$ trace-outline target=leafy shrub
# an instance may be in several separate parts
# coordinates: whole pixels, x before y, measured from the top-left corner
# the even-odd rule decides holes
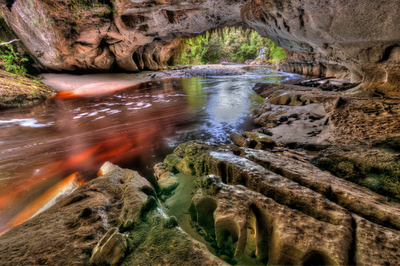
[[[13,46],[12,44],[8,44],[4,42],[0,42],[0,46],[3,50],[0,50],[0,61],[2,64],[5,70],[13,73],[17,75],[25,76],[27,71],[25,67],[23,65],[24,62],[28,62],[30,60],[26,59],[28,58],[20,57],[19,53],[15,51]]]

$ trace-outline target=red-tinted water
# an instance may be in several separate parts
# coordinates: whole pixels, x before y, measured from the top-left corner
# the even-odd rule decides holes
[[[215,142],[227,142],[229,133],[236,130],[252,129],[251,109],[264,101],[251,90],[255,82],[279,82],[290,79],[299,79],[297,75],[270,73],[260,70],[254,75],[235,77],[203,78],[183,78],[150,82],[122,90],[103,94],[89,94],[79,97],[72,97],[67,93],[63,93],[40,104],[27,108],[4,110],[0,112],[0,234],[29,218],[56,197],[70,192],[75,187],[96,177],[99,169],[104,162],[109,161],[122,167],[134,169],[152,181],[152,166],[159,162],[179,144],[194,139]]]

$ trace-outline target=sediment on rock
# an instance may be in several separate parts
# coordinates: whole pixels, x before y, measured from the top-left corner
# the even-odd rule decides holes
[[[362,143],[356,143],[344,145],[335,145],[323,151],[316,157],[312,159],[312,163],[321,169],[329,172],[337,176],[366,187],[372,190],[388,197],[388,201],[391,198],[400,201],[400,167],[399,163],[400,153],[400,136],[395,136],[377,141],[370,141]]]

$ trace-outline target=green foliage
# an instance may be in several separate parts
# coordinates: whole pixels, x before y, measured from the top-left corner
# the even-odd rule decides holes
[[[99,14],[100,18],[105,21],[110,21],[112,17],[113,11],[108,5],[105,10]]]
[[[283,50],[283,49],[275,45],[271,40],[259,36],[257,32],[233,28],[227,28],[215,31],[212,33],[207,32],[206,34],[197,36],[189,39],[181,39],[181,46],[176,57],[175,58],[174,63],[178,65],[193,65],[211,63],[217,63],[222,59],[228,59],[229,62],[234,62],[243,63],[247,60],[251,59],[252,60],[259,57],[259,51],[264,48],[266,60],[272,63],[276,63],[285,59],[286,55]]]
[[[97,7],[105,5],[108,2],[104,0],[72,0],[71,3],[72,7],[75,9],[77,9],[79,7],[85,7],[83,6],[92,7]]]
[[[30,61],[26,58],[20,56],[14,49],[14,47],[10,44],[4,44],[4,42],[1,42],[0,44],[3,49],[0,50],[0,61],[2,64],[5,70],[13,73],[17,75],[25,76],[27,71],[25,67],[23,65],[24,62]]]
[[[276,64],[283,61],[286,57],[286,54],[282,48],[278,46],[270,40],[268,40],[266,46],[270,49],[266,49],[265,53],[266,57],[270,59],[270,62]]]

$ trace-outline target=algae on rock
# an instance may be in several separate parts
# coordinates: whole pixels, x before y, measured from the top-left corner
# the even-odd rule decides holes
[[[0,108],[20,107],[43,101],[44,100],[56,94],[54,89],[44,84],[40,81],[35,79],[31,79],[27,77],[16,75],[0,69]]]

